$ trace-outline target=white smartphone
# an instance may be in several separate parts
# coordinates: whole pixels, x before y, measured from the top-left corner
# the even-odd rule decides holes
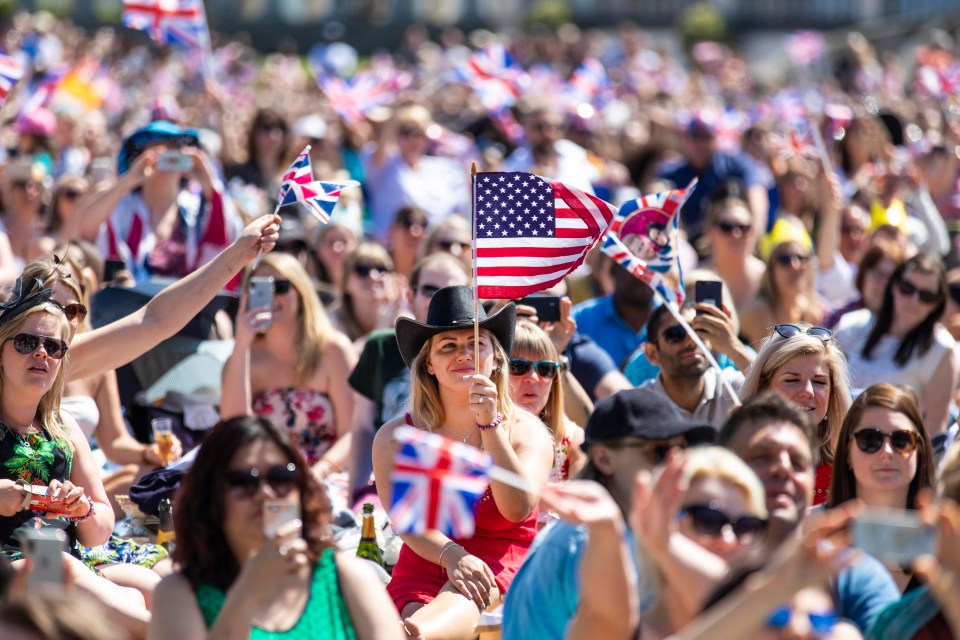
[[[854,546],[866,552],[885,563],[909,568],[916,557],[923,554],[936,554],[936,530],[920,521],[918,512],[905,510],[871,508],[864,511],[854,521],[851,528]]]
[[[64,580],[63,569],[63,554],[66,549],[67,541],[66,535],[62,530],[52,527],[45,527],[38,529],[21,530],[17,534],[22,552],[32,560],[33,568],[28,578],[28,589],[34,589],[45,584],[62,584]]]
[[[178,151],[163,151],[157,158],[156,165],[157,169],[164,171],[186,172],[193,168],[193,158]]]
[[[249,281],[248,294],[248,308],[253,309],[267,307],[272,311],[273,296],[274,288],[274,277],[251,277]],[[258,323],[257,328],[260,331],[266,331],[272,324],[272,316],[271,319]]]
[[[283,500],[269,500],[264,500],[262,508],[263,530],[264,536],[269,539],[275,537],[279,529],[289,522],[301,519],[301,511],[299,501]]]

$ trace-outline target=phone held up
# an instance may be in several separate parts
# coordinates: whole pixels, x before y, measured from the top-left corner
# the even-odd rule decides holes
[[[529,306],[535,309],[538,320],[542,322],[556,322],[560,321],[560,297],[547,295],[535,295],[526,297],[518,301],[517,304]]]
[[[263,501],[262,510],[263,532],[266,538],[271,539],[275,537],[279,529],[290,522],[301,520],[301,511],[299,501],[285,500],[274,500],[268,499]]]
[[[274,283],[274,277],[251,277],[249,281],[248,294],[248,309],[268,308],[271,314],[271,318],[258,322],[255,328],[262,333],[272,326],[272,314]]]
[[[63,555],[67,545],[67,538],[65,532],[52,526],[38,529],[22,529],[17,534],[21,549],[25,556],[30,558],[33,566],[27,582],[29,591],[46,584],[60,584],[64,583]]]
[[[710,304],[718,308],[722,308],[722,281],[701,280],[696,282],[695,287],[695,303]]]
[[[878,559],[884,563],[909,568],[916,556],[936,553],[936,529],[921,522],[918,512],[904,510],[871,508],[863,511],[856,519],[851,526],[853,545]]]
[[[193,168],[193,159],[189,156],[184,154],[179,151],[168,150],[161,153],[157,158],[156,165],[157,169],[164,171],[186,172]]]

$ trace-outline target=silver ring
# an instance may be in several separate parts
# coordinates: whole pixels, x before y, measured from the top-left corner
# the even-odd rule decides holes
[[[281,545],[278,550],[279,555],[283,557],[287,557],[289,551],[286,545]]]

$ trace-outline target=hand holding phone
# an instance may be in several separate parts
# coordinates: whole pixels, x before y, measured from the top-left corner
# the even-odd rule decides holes
[[[255,328],[260,332],[264,332],[272,326],[272,315],[274,284],[274,277],[251,277],[249,281],[248,294],[248,309],[268,308],[270,312],[271,316],[262,321],[257,322]]]
[[[722,308],[722,281],[698,280],[695,285],[695,303],[710,304],[718,308]]]
[[[864,511],[853,521],[852,528],[853,546],[861,549],[885,563],[909,568],[917,556],[936,553],[937,534],[935,528],[921,522],[919,511],[871,508]]]
[[[276,537],[277,533],[288,523],[301,520],[301,511],[299,501],[291,500],[269,500],[264,500],[262,508],[263,530],[264,536],[269,539]]]
[[[561,320],[560,305],[561,296],[537,295],[526,297],[518,301],[518,305],[525,305],[534,308],[539,322],[557,322]]]
[[[178,172],[183,172],[190,171],[193,167],[193,159],[189,156],[179,151],[171,150],[162,152],[157,158],[155,167],[161,171]]]

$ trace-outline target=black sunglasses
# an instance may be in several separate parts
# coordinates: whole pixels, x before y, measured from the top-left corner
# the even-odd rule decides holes
[[[353,269],[353,273],[362,278],[370,277],[375,272],[379,274],[384,274],[389,273],[393,270],[383,265],[361,264],[363,263],[354,265]]]
[[[680,516],[689,516],[694,529],[701,534],[713,537],[720,536],[725,526],[729,525],[737,538],[742,542],[749,542],[761,536],[766,529],[767,521],[753,516],[743,516],[733,520],[729,515],[710,505],[700,505],[684,506],[680,512]]]
[[[666,444],[647,441],[627,441],[616,444],[613,448],[634,449],[632,448],[644,450],[654,465],[661,465],[673,448],[679,448],[683,449],[687,445],[675,444]]]
[[[788,339],[801,334],[809,335],[820,339],[825,342],[830,340],[833,334],[831,330],[823,327],[815,326],[807,327],[806,329],[794,324],[783,323],[774,325],[775,332],[781,336]]]
[[[277,497],[285,497],[296,487],[299,476],[296,465],[291,462],[284,465],[278,465],[270,467],[264,471],[255,468],[245,469],[231,469],[226,472],[226,486],[237,495],[246,498],[252,498],[259,490],[262,482],[266,483]]]
[[[60,192],[60,196],[69,200],[74,200],[78,198],[82,195],[81,191],[73,189],[65,189]]]
[[[949,294],[956,304],[960,305],[960,283],[950,283],[948,287]]]
[[[59,305],[65,316],[70,321],[83,322],[88,313],[87,307],[81,303],[71,303],[73,304]]]
[[[898,430],[888,434],[881,431],[877,428],[872,427],[863,429],[851,435],[861,452],[868,454],[874,454],[881,450],[885,440],[889,438],[892,448],[902,455],[908,455],[914,451],[918,445],[919,436],[915,431],[907,430]]]
[[[65,341],[57,338],[27,333],[20,333],[6,339],[12,341],[15,349],[19,354],[28,355],[35,353],[41,345],[49,358],[58,360],[64,357],[68,347]]]
[[[428,299],[432,299],[433,297],[441,288],[433,285],[419,285],[412,287],[413,294],[418,294]]]
[[[426,136],[425,131],[419,128],[411,127],[401,127],[398,131],[398,136],[414,138],[421,138]]]
[[[920,301],[927,304],[936,303],[939,299],[939,292],[921,289],[909,281],[901,279],[896,283],[899,290],[904,296],[911,297],[916,293]]]
[[[273,282],[273,288],[274,294],[278,295],[282,295],[287,294],[291,290],[292,284],[290,280],[282,279],[275,279]]]
[[[784,266],[792,266],[796,263],[800,267],[804,267],[810,260],[810,255],[784,253],[786,254],[780,254],[776,259],[777,264]]]
[[[559,362],[546,360],[534,361],[518,358],[511,358],[510,363],[510,374],[516,376],[526,376],[533,367],[536,371],[541,378],[554,378],[561,369],[561,365]]]
[[[659,339],[653,342],[656,344],[659,340],[664,340],[670,344],[680,344],[687,336],[686,330],[682,325],[677,324],[666,328],[661,331]]]
[[[398,224],[406,229],[411,230],[422,230],[426,229],[427,225],[427,221],[415,220],[407,218],[408,219],[404,219],[398,220]]]
[[[715,226],[726,235],[730,235],[737,231],[741,235],[746,235],[752,228],[752,226],[748,224],[740,224],[723,221],[718,221]]]

